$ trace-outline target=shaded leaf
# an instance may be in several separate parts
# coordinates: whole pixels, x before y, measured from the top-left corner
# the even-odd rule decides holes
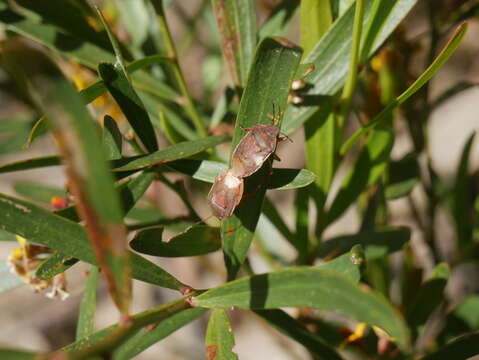
[[[295,319],[282,310],[278,309],[272,309],[270,310],[254,310],[254,312],[283,334],[289,337],[302,345],[311,352],[323,359],[340,360],[343,358],[335,351],[335,349],[330,346],[326,340],[321,338],[320,336],[310,331],[299,321]]]
[[[158,146],[152,124],[141,100],[122,71],[116,68],[113,64],[107,63],[101,63],[98,67],[98,71],[100,76],[104,82],[104,84],[119,106],[137,135],[147,150],[151,152],[158,150]]]
[[[299,3],[292,1],[282,1],[276,5],[265,22],[263,23],[258,32],[260,39],[267,37],[276,36],[284,36],[291,19],[294,15]]]
[[[468,359],[473,357],[479,353],[479,332],[476,331],[471,333],[464,335],[450,342],[435,352],[425,357],[421,358],[421,360],[439,360],[462,359]]]
[[[409,348],[409,336],[404,321],[391,305],[381,296],[372,291],[363,289],[343,275],[319,268],[311,268],[299,267],[240,279],[210,290],[194,298],[193,302],[198,306],[212,308],[228,309],[234,306],[246,309],[272,309],[282,307],[308,307],[339,312],[356,320],[380,327],[388,333],[404,351]]]
[[[422,328],[431,314],[444,299],[444,290],[450,275],[450,271],[449,266],[445,263],[441,263],[435,267],[431,275],[421,286],[416,296],[415,300],[407,314],[407,319],[413,334],[415,336],[421,333]]]
[[[118,159],[122,157],[122,135],[118,127],[116,122],[111,116],[105,115],[103,122],[103,127],[102,142],[103,148],[107,158],[110,160]]]
[[[10,172],[27,170],[45,167],[62,165],[61,160],[58,156],[46,156],[44,157],[40,157],[31,159],[15,161],[11,163],[5,164],[0,167],[0,173],[5,173]]]
[[[404,227],[391,227],[387,228],[380,228],[374,231],[361,232],[357,234],[340,236],[327,240],[322,243],[317,256],[324,257],[336,256],[349,250],[354,244],[361,244],[365,250],[365,255],[367,260],[371,260],[381,258],[393,252],[401,250],[406,243],[410,240],[411,233],[409,229]]]
[[[206,353],[206,359],[209,360],[223,359],[228,360],[233,360],[238,359],[238,355],[232,351],[235,343],[230,321],[225,311],[226,310],[214,310],[210,316],[206,333],[205,345]]]
[[[387,200],[396,199],[408,195],[419,181],[420,174],[419,171],[419,166],[417,160],[417,154],[411,153],[406,155],[398,161],[391,161],[389,166],[388,183],[385,190],[385,195]]]
[[[187,228],[189,229],[173,237],[166,242],[162,241],[163,227],[158,227],[148,228],[138,232],[130,244],[133,249],[141,253],[149,255],[165,257],[175,257],[194,256],[201,255],[216,251],[221,248],[221,242],[219,228],[202,225],[198,225]]]
[[[94,321],[96,309],[96,294],[99,275],[99,268],[95,266],[92,266],[89,272],[80,306],[76,330],[76,339],[77,341],[92,334],[94,330]]]
[[[6,349],[0,349],[0,358],[3,360],[34,360],[38,358],[38,354],[30,352],[20,350]]]
[[[78,262],[78,259],[70,256],[67,256],[57,251],[56,251],[43,262],[39,265],[35,272],[35,276],[40,279],[50,279],[56,275],[66,271],[72,266]]]

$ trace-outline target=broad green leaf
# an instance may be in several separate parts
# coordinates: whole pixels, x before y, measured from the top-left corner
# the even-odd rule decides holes
[[[343,213],[358,197],[362,192],[374,184],[384,173],[394,141],[394,135],[392,131],[382,126],[375,129],[368,138],[364,147],[360,152],[357,160],[353,167],[344,179],[339,191],[327,212],[326,224],[330,224],[339,218]]]
[[[244,135],[242,128],[247,128],[257,124],[271,124],[271,119],[267,116],[272,114],[273,106],[278,109],[285,108],[290,86],[301,57],[301,50],[285,40],[280,38],[265,38],[258,47],[250,71],[250,76],[241,99],[240,106],[235,126],[235,132],[232,144],[233,150]],[[229,279],[234,278],[245,258],[255,231],[256,226],[261,212],[261,208],[267,185],[270,179],[269,172],[272,163],[268,160],[264,167],[245,180],[244,194],[254,194],[254,196],[246,196],[235,212],[228,220],[222,222],[222,232],[223,248]]]
[[[0,261],[0,293],[4,292],[17,287],[23,284],[23,282],[20,277],[19,277],[11,272],[9,267],[7,263],[4,261]]]
[[[78,262],[78,259],[74,258],[75,257],[66,256],[61,253],[56,251],[44,261],[39,265],[35,272],[35,276],[40,279],[50,279],[56,275],[66,271],[72,266]]]
[[[5,173],[10,172],[27,170],[45,167],[62,165],[61,160],[58,156],[44,156],[46,157],[41,157],[24,160],[15,161],[4,165],[0,166],[0,173]]]
[[[92,356],[111,352],[137,333],[142,328],[151,324],[156,324],[161,327],[164,321],[172,320],[173,324],[166,324],[167,327],[174,327],[177,320],[175,317],[185,311],[190,310],[191,307],[184,297],[177,300],[152,308],[140,313],[131,316],[128,326],[119,326],[118,323],[103,329],[66,346],[58,351],[55,355],[67,353],[69,358],[82,359],[86,359]],[[113,336],[109,335],[116,334]]]
[[[299,321],[295,319],[281,309],[272,309],[270,310],[254,310],[254,312],[283,334],[289,337],[302,345],[311,352],[317,355],[320,359],[341,360],[342,358],[328,342],[317,334],[310,331]]]
[[[421,286],[413,304],[407,314],[407,319],[414,337],[419,335],[422,331],[422,328],[431,314],[444,299],[444,290],[450,275],[450,271],[449,266],[445,263],[441,263],[435,267],[431,275]]]
[[[366,125],[354,133],[342,146],[340,150],[341,154],[346,154],[359,137],[375,127],[385,119],[389,117],[392,112],[395,108],[403,103],[413,95],[429,81],[434,75],[446,62],[459,46],[467,30],[467,23],[463,23],[456,30],[442,50],[438,55],[430,66],[418,77],[414,83],[394,100],[390,103],[371,121]]]
[[[39,355],[39,354],[34,353],[20,350],[6,349],[1,349],[0,347],[0,358],[3,360],[34,360],[38,359]]]
[[[107,158],[110,160],[118,159],[122,157],[122,135],[118,127],[116,122],[111,116],[105,115],[103,122],[102,145]]]
[[[409,241],[411,233],[409,229],[404,227],[392,227],[388,228],[382,228],[372,231],[360,232],[359,234],[339,236],[323,242],[319,250],[318,256],[325,257],[335,256],[350,250],[353,245],[358,244],[362,245],[365,251],[366,260],[371,260],[381,258],[389,254],[402,249],[405,244]]]
[[[66,197],[67,194],[65,190],[59,187],[29,182],[17,182],[14,187],[16,193],[22,196],[31,200],[46,204],[50,204],[52,197]]]
[[[471,359],[475,357],[479,352],[479,333],[477,331],[464,335],[450,342],[435,352],[420,359],[422,360],[440,360],[463,359]]]
[[[51,213],[39,207],[24,201],[0,194],[0,229],[22,236],[32,242],[37,243],[58,251],[68,256],[74,257],[94,265],[98,265],[89,242],[85,230],[81,225]],[[130,258],[132,265],[132,276],[136,279],[161,286],[177,290],[187,287],[158,266],[136,254],[130,253]]]
[[[220,162],[205,160],[179,160],[168,164],[168,167],[192,177],[195,179],[206,182],[213,183],[216,176],[217,176],[228,168],[226,164]],[[305,187],[312,183],[316,177],[315,174],[305,169],[296,169],[274,168],[273,167],[270,181],[267,186],[268,189],[279,190],[290,190]]]
[[[252,61],[254,51],[256,44],[256,23],[255,2],[251,0],[244,0],[240,2],[236,0],[212,0],[213,9],[215,14],[218,30],[221,39],[223,55],[229,69],[234,85],[242,87],[246,85],[249,67]]]
[[[232,351],[235,343],[230,321],[225,310],[221,310],[217,309],[212,312],[208,322],[205,341],[206,359],[209,360],[221,359],[228,360],[237,360],[238,358],[237,354]]]
[[[354,6],[351,6],[341,17],[337,19],[328,32],[323,36],[303,62],[314,64],[317,70],[308,77],[307,82],[313,86],[305,95],[322,106],[322,99],[335,95],[344,84],[349,66],[352,35],[352,29],[354,14]],[[386,5],[384,11],[376,12],[374,21],[376,29],[380,29],[379,33],[375,34],[375,39],[371,48],[362,47],[362,51],[370,57],[391,33],[417,2],[417,0],[390,0]],[[297,129],[318,110],[318,105],[312,106],[289,106],[285,114],[282,130],[288,134]],[[377,0],[367,0],[365,7],[363,27],[371,21],[372,11],[372,3]],[[363,39],[370,33],[366,30],[363,34]],[[367,60],[363,57],[362,61]]]
[[[98,72],[106,87],[113,97],[125,115],[129,123],[147,150],[151,152],[158,150],[158,146],[152,124],[142,102],[126,77],[124,73],[112,64],[106,63],[101,63],[98,68]]]
[[[234,306],[246,309],[272,309],[282,307],[311,307],[322,310],[335,311],[359,321],[380,327],[388,333],[403,350],[407,350],[409,346],[409,335],[403,319],[399,314],[383,297],[372,291],[362,288],[343,275],[319,268],[313,268],[299,267],[240,279],[207,291],[192,300],[195,305],[201,307],[228,309]]]
[[[192,156],[224,142],[227,140],[227,136],[212,136],[192,141],[188,141],[176,144],[164,149],[142,156],[138,156],[130,158],[124,158],[119,161],[120,165],[114,168],[113,171],[118,172],[136,170],[151,166],[170,162]]]
[[[149,228],[143,230],[137,233],[134,239],[130,242],[130,246],[135,250],[141,253],[149,255],[165,257],[175,257],[194,256],[201,255],[216,251],[221,248],[221,242],[219,228],[202,225],[198,225],[189,228],[182,233],[173,237],[166,242],[162,241],[163,227]]]
[[[26,48],[16,50],[9,54],[11,61],[17,61],[28,78],[33,98],[43,110],[53,131],[60,151],[67,165],[67,170],[72,192],[76,198],[79,213],[85,221],[89,237],[108,284],[110,293],[115,303],[124,315],[128,312],[131,295],[130,268],[127,255],[126,232],[122,222],[122,215],[119,198],[113,186],[114,182],[101,143],[97,127],[75,89],[51,60],[38,51]],[[28,59],[24,60],[25,56],[35,56],[38,68],[34,68]]]
[[[113,356],[113,360],[128,360],[133,358],[152,345],[158,342],[172,333],[202,316],[207,310],[200,308],[195,308],[191,309],[187,309],[181,312],[175,314],[163,320],[157,325],[155,324],[154,328],[144,328],[140,330],[128,340],[116,349]]]
[[[94,330],[94,322],[96,307],[96,294],[99,275],[99,268],[95,266],[92,266],[89,272],[80,306],[76,330],[76,339],[77,341],[92,334]]]
[[[351,250],[351,251],[336,258],[332,260],[325,262],[314,267],[314,268],[322,270],[326,270],[338,273],[349,279],[355,283],[359,283],[360,277],[360,266],[362,263],[360,258],[358,262],[358,259],[356,255],[356,251]]]
[[[419,181],[420,174],[419,171],[419,166],[417,160],[417,155],[413,153],[409,153],[399,160],[390,162],[389,167],[388,179],[385,191],[385,195],[387,200],[396,199],[408,195]]]
[[[471,152],[475,136],[474,132],[468,139],[463,149],[459,163],[457,167],[455,181],[452,198],[452,214],[455,224],[457,240],[460,249],[463,249],[471,243],[474,224],[473,216],[470,212],[473,205],[471,199],[472,195],[470,189],[471,178],[469,174],[469,167]]]

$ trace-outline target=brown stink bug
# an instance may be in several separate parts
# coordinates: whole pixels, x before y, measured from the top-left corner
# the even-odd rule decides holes
[[[231,167],[234,175],[242,178],[247,177],[258,171],[267,159],[275,152],[280,132],[280,128],[274,125],[258,124],[249,129],[244,129],[249,132],[240,140],[233,153],[231,163]]]
[[[241,200],[243,193],[243,179],[234,175],[232,169],[228,169],[216,177],[213,185],[208,195],[208,203],[212,211],[214,216],[221,220],[229,218]]]

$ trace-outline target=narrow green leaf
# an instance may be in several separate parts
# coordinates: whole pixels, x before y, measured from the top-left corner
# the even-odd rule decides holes
[[[431,314],[444,299],[444,290],[450,275],[450,271],[449,266],[445,263],[441,263],[435,267],[431,275],[421,286],[413,304],[406,316],[414,337],[418,336],[421,332],[424,325]]]
[[[202,316],[207,310],[200,308],[194,308],[192,309],[187,309],[181,312],[175,314],[163,320],[152,329],[148,328],[144,328],[140,330],[128,340],[116,349],[113,356],[113,360],[128,360],[133,358],[152,345],[158,342],[172,333]]]
[[[305,187],[313,183],[317,176],[312,172],[306,169],[293,169],[277,168],[273,170],[270,181],[268,185],[268,189],[281,190],[289,190],[301,188]]]
[[[0,194],[0,229],[19,235],[31,241],[45,246],[94,265],[98,265],[88,240],[85,230],[81,225],[53,214],[39,207],[24,201]],[[132,265],[132,276],[136,279],[171,289],[180,290],[187,287],[161,268],[138,255],[130,253],[130,258]]]
[[[276,228],[284,237],[289,243],[294,242],[294,236],[291,232],[280,214],[277,210],[273,202],[267,197],[265,196],[262,210],[264,215],[268,218],[268,220],[272,222]]]
[[[383,126],[377,128],[370,134],[364,147],[360,152],[357,160],[355,164],[343,181],[340,189],[327,213],[326,223],[330,224],[339,218],[343,213],[358,197],[362,192],[374,184],[380,177],[384,173],[394,141],[394,133],[389,129]]]
[[[409,346],[409,337],[407,328],[399,314],[383,297],[372,291],[364,289],[342,275],[329,270],[322,270],[318,268],[311,268],[299,267],[240,279],[210,290],[194,298],[193,302],[200,307],[228,309],[234,306],[246,309],[272,309],[282,307],[308,307],[339,312],[356,320],[380,327],[388,333],[403,350],[407,350]]]
[[[176,144],[164,149],[142,156],[122,159],[119,161],[120,165],[112,170],[118,172],[136,170],[151,166],[170,162],[181,159],[186,158],[206,150],[219,144],[223,143],[227,140],[227,136],[212,136],[192,141],[188,141]]]
[[[472,237],[474,222],[473,215],[469,213],[472,206],[471,199],[472,195],[470,189],[471,178],[469,174],[469,167],[471,152],[475,136],[474,132],[468,139],[463,149],[459,163],[457,167],[452,199],[452,215],[455,223],[456,233],[458,244],[461,249],[470,244]]]
[[[322,243],[318,253],[318,257],[328,257],[342,254],[350,249],[353,245],[358,244],[362,245],[365,250],[365,255],[368,260],[378,259],[397,251],[401,250],[406,243],[410,240],[411,233],[409,229],[404,227],[390,227],[388,228],[380,228],[374,231],[361,232],[357,234],[341,236],[327,240]]]
[[[463,359],[471,359],[476,356],[479,352],[479,332],[477,331],[464,335],[452,341],[441,348],[435,352],[425,357],[421,358],[421,360],[440,360]]]
[[[34,353],[20,350],[6,349],[0,349],[0,358],[3,360],[34,360],[38,359],[39,354]]]
[[[49,130],[48,127],[47,121],[45,121],[45,117],[42,116],[41,118],[37,120],[32,128],[29,133],[28,139],[26,144],[25,147],[29,147],[34,141],[43,135]]]
[[[83,295],[80,305],[79,313],[77,322],[76,335],[76,339],[77,341],[89,336],[93,333],[94,329],[94,320],[96,309],[96,294],[99,275],[99,268],[93,265],[90,269],[86,283],[85,289]]]
[[[27,170],[45,167],[62,165],[61,160],[58,156],[44,156],[46,157],[41,157],[24,160],[16,161],[0,166],[0,173],[4,173],[11,172]]]
[[[316,334],[310,331],[299,321],[295,319],[281,309],[272,309],[270,310],[254,310],[254,312],[283,334],[289,337],[302,345],[311,352],[317,355],[320,359],[341,360],[342,358],[333,347],[330,346],[327,341]]]
[[[40,279],[50,279],[56,275],[66,271],[72,266],[78,262],[78,259],[68,256],[56,251],[43,262],[39,265],[35,272],[35,276]]]
[[[116,122],[113,118],[106,114],[103,121],[103,127],[102,142],[103,148],[107,158],[110,160],[118,159],[122,157],[122,135],[118,127]]]
[[[300,17],[301,31],[300,35],[301,41],[301,45],[304,50],[304,54],[308,55],[313,47],[318,42],[331,26],[333,21],[331,11],[330,0],[302,0],[300,6]]]
[[[295,217],[295,228],[296,232],[294,237],[295,247],[298,251],[298,263],[303,265],[308,257],[309,237],[309,196],[310,188],[303,188],[298,190],[296,193],[295,203],[294,203],[296,212]]]
[[[354,6],[350,6],[341,17],[337,19],[330,29],[315,46],[303,62],[314,64],[317,70],[310,75],[307,80],[312,86],[306,93],[306,98],[314,101],[314,106],[289,106],[285,113],[282,131],[289,134],[298,128],[318,110],[318,103],[321,108],[324,99],[335,95],[344,84],[349,66],[349,56],[351,47],[354,12]],[[370,49],[362,48],[370,57],[391,33],[417,2],[417,0],[390,0],[383,11],[375,13],[375,23],[380,24],[380,33],[375,35],[376,39]],[[373,0],[367,0],[365,7],[363,27],[371,21]],[[363,39],[368,32],[363,33]],[[363,57],[362,61],[367,60]]]
[[[277,108],[285,108],[292,79],[300,62],[301,50],[283,39],[265,38],[258,47],[250,71],[253,75],[249,77],[241,101],[235,127],[235,133],[232,144],[233,150],[244,135],[242,128],[247,128],[257,124],[270,124],[271,120],[268,115],[272,116],[273,105]],[[261,207],[269,178],[270,160],[263,168],[245,180],[245,194],[254,193],[254,196],[244,197],[244,199],[230,219],[222,222],[222,233],[223,247],[229,278],[234,278],[245,258],[256,228],[261,211]]]
[[[474,83],[465,81],[461,81],[446,90],[442,93],[433,101],[431,105],[430,105],[432,109],[436,109],[437,108],[455,96],[459,94],[463,91],[469,90],[469,89],[473,88],[477,88],[479,85],[479,83]]]
[[[213,9],[215,13],[216,20],[222,44],[223,55],[228,66],[235,86],[245,87],[249,68],[252,61],[254,51],[256,44],[256,25],[255,2],[251,0],[244,0],[240,2],[236,0],[212,0]]]
[[[415,82],[392,102],[385,107],[373,120],[352,135],[342,146],[340,150],[341,154],[346,154],[359,137],[375,127],[383,120],[389,116],[395,108],[403,103],[414,94],[431,79],[434,75],[446,62],[459,46],[467,30],[467,23],[464,23],[458,27],[447,43],[430,66],[423,72]]]
[[[391,161],[389,165],[388,183],[386,184],[385,195],[387,200],[396,199],[408,195],[419,181],[420,174],[419,171],[419,165],[417,161],[417,155],[413,153],[409,153],[401,159],[397,161]]]
[[[66,197],[67,194],[65,190],[59,187],[29,182],[17,182],[14,187],[16,193],[22,196],[31,200],[46,204],[50,204],[52,197]]]
[[[152,124],[142,102],[133,88],[123,71],[116,68],[113,64],[105,63],[101,63],[98,67],[98,72],[106,87],[113,97],[125,115],[128,121],[147,150],[151,152],[158,150],[158,146]]]
[[[117,0],[116,3],[120,11],[122,21],[128,32],[131,43],[134,47],[140,48],[142,43],[147,39],[150,23],[149,11],[144,1],[140,1],[132,2],[128,0]]]
[[[17,276],[12,273],[8,265],[5,261],[0,261],[0,293],[4,292],[17,287],[23,284],[23,281]]]
[[[130,246],[135,250],[141,253],[149,255],[165,257],[180,257],[201,255],[216,251],[221,248],[221,242],[219,228],[202,225],[198,225],[189,228],[182,233],[173,237],[166,242],[162,241],[163,227],[154,227],[145,229],[137,233],[133,240],[130,242]]]
[[[211,314],[208,324],[205,341],[206,357],[207,360],[223,359],[226,360],[237,360],[238,358],[237,354],[232,351],[235,343],[230,321],[225,310],[214,310]]]

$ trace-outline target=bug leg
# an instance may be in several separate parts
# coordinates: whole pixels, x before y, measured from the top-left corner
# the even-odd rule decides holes
[[[282,137],[278,137],[278,141],[285,141],[287,140],[291,142],[292,144],[293,142],[293,140],[289,137],[287,135],[281,134],[283,135]]]
[[[273,159],[277,161],[281,161],[281,158],[275,153],[272,154]]]
[[[240,126],[240,127],[243,131],[248,132],[252,129],[250,128],[248,128]]]

